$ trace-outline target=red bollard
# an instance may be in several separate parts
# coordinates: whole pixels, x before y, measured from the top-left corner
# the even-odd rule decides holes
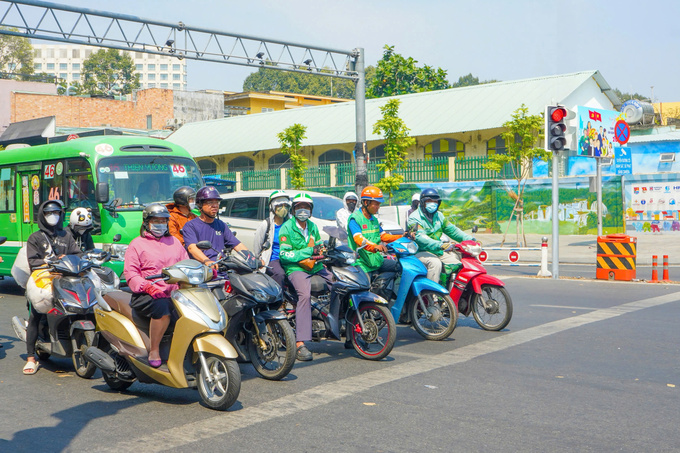
[[[663,255],[663,276],[662,281],[665,282],[669,282],[669,262],[668,255]]]
[[[653,255],[652,258],[652,277],[650,282],[658,282],[658,271],[657,269],[658,259],[657,255]]]

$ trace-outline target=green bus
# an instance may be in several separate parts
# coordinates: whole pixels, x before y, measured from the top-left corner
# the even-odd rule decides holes
[[[36,218],[39,205],[47,199],[60,199],[67,209],[65,224],[66,228],[70,212],[77,207],[92,208],[95,227],[93,237],[96,247],[111,251],[122,259],[130,241],[139,235],[144,205],[153,202],[170,203],[175,190],[181,186],[190,186],[198,190],[203,184],[201,172],[187,151],[175,144],[160,139],[124,136],[95,136],[39,146],[23,147],[0,151],[0,236],[7,236],[7,242],[0,247],[0,276],[9,276],[18,251],[26,242],[29,235],[38,229]],[[120,275],[124,266],[120,260],[109,264]],[[114,244],[113,239],[116,234],[121,234],[122,240]]]

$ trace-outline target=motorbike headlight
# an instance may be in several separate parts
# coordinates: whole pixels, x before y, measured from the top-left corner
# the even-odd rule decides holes
[[[416,243],[412,241],[405,243],[405,246],[408,252],[413,255],[417,253],[418,251],[418,247]]]
[[[464,248],[465,251],[476,258],[481,253],[482,249],[481,245],[477,244],[478,245],[465,245]]]
[[[342,252],[343,257],[346,263],[346,264],[351,265],[355,263],[356,262],[356,258],[354,253],[352,252]]]
[[[203,283],[205,280],[205,271],[203,266],[199,267],[177,266],[178,269],[184,273],[187,277],[189,283],[193,285],[197,285]]]
[[[261,303],[265,303],[269,301],[269,297],[264,291],[257,289],[253,290],[250,293],[256,301]]]

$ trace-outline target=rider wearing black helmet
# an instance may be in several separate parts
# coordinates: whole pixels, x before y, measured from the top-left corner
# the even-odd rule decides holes
[[[225,223],[217,218],[221,196],[214,186],[204,186],[196,193],[196,204],[200,211],[200,216],[186,223],[183,229],[183,234],[188,251],[193,258],[208,266],[214,264],[218,254],[216,250],[221,251],[226,247],[237,251],[246,250],[245,246],[237,239]],[[211,242],[213,249],[202,251],[195,244],[206,239]]]
[[[447,219],[439,210],[441,199],[436,189],[428,188],[421,191],[419,206],[409,217],[407,224],[409,228],[417,224],[419,228],[414,239],[420,249],[416,255],[427,268],[427,278],[439,283],[443,265],[450,266],[452,270],[456,265],[460,264],[460,259],[452,249],[452,244],[441,240],[442,234],[446,234],[450,239],[459,242],[473,239],[471,235],[466,234]]]
[[[185,244],[182,229],[187,222],[197,217],[192,211],[195,207],[196,190],[188,186],[182,186],[175,191],[173,195],[174,202],[166,205],[170,215],[168,226],[170,234],[178,239],[184,247]]]
[[[146,206],[143,211],[143,221],[140,230],[140,236],[132,240],[125,254],[124,274],[129,287],[133,293],[130,306],[141,315],[150,319],[150,327],[149,331],[150,347],[147,359],[150,366],[158,368],[162,363],[159,348],[162,337],[170,323],[173,306],[170,296],[173,291],[179,287],[175,284],[167,284],[164,280],[150,281],[145,278],[149,276],[160,274],[163,268],[173,265],[180,261],[188,258],[188,254],[177,239],[169,234],[168,223],[170,216],[166,207],[158,203],[153,203]]]

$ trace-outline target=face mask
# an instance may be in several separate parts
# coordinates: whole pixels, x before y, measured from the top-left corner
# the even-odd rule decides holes
[[[189,206],[190,210],[195,210],[196,208],[196,203],[192,202],[193,203],[189,203]]]
[[[56,226],[58,223],[60,218],[60,214],[46,214],[45,216],[45,220],[48,225],[52,226]]]
[[[307,220],[311,215],[311,210],[305,209],[299,209],[295,211],[295,218],[303,222]]]
[[[436,203],[427,203],[426,205],[426,209],[428,213],[432,214],[436,212],[438,208],[438,204]]]
[[[274,212],[276,216],[280,217],[281,218],[286,218],[289,212],[289,207],[284,205],[285,206],[280,206],[276,207]]]
[[[352,212],[354,211],[357,203],[356,201],[347,201],[347,206],[349,211]]]
[[[155,237],[159,238],[163,236],[167,233],[168,229],[168,225],[166,224],[149,224],[149,230]]]

